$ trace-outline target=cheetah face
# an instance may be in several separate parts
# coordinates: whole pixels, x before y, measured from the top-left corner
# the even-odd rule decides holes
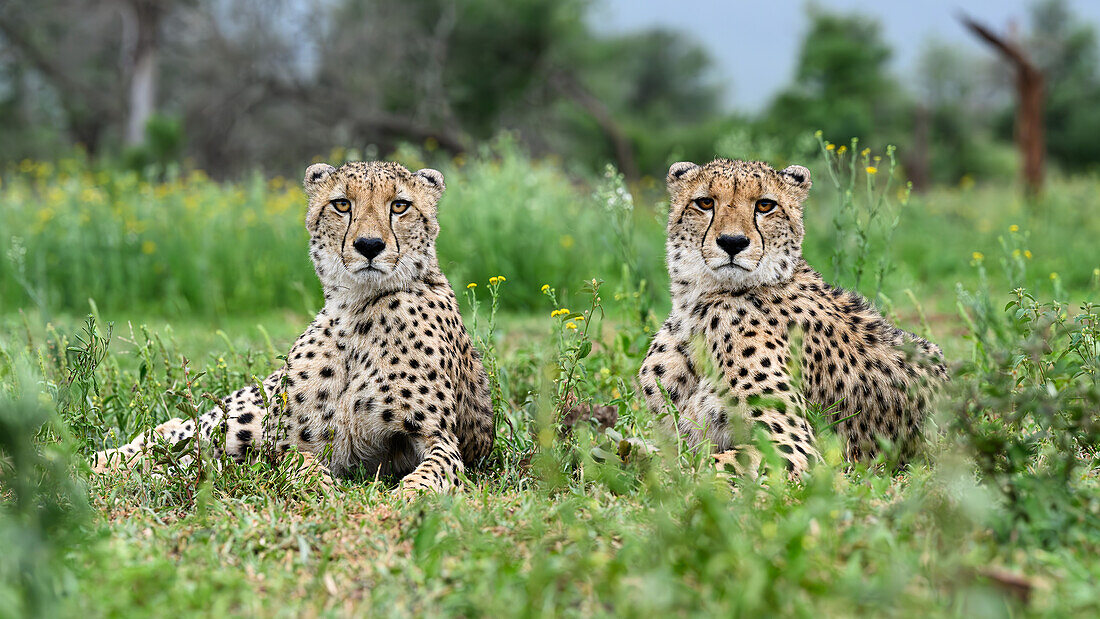
[[[776,283],[791,278],[800,256],[803,236],[802,204],[811,185],[809,170],[795,165],[778,172],[764,163],[718,159],[704,166],[684,161],[671,165],[667,179],[671,202],[667,232],[667,261],[674,281],[687,282],[694,286],[707,285],[729,290],[741,290],[751,287]]]
[[[411,282],[422,277],[424,272],[435,260],[435,240],[438,234],[437,203],[445,187],[442,174],[434,169],[423,169],[413,173],[398,164],[390,162],[349,162],[338,168],[323,163],[313,164],[306,169],[304,185],[310,201],[305,224],[311,235],[310,254],[319,278],[325,286],[372,292],[407,288]]]

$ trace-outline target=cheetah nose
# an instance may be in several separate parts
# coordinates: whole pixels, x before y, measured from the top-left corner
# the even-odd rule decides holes
[[[735,236],[722,234],[718,237],[717,244],[732,258],[749,246],[750,240],[745,235],[737,235]]]
[[[385,242],[380,238],[372,238],[358,237],[353,244],[354,248],[361,254],[369,260],[371,260],[381,253],[385,248]]]

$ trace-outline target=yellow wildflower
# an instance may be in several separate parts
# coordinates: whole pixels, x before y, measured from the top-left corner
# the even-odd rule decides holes
[[[141,249],[143,253],[148,255],[153,254],[156,250],[156,243],[150,240],[147,240],[143,242]]]
[[[498,275],[498,281],[502,283],[507,281],[505,276],[501,275]]]
[[[472,282],[466,285],[467,288],[470,289],[476,288],[477,284]]]
[[[861,156],[866,157],[870,154],[870,148],[866,148],[861,151]]]
[[[1057,280],[1059,277],[1057,273],[1056,272],[1052,272],[1049,277],[1050,277],[1051,280]]]
[[[871,175],[875,175],[878,171],[877,167],[871,166],[867,166],[866,169],[867,174]]]
[[[585,319],[585,317],[583,316],[579,316],[574,319],[574,320],[579,321],[584,321]]]
[[[495,285],[499,282],[499,278],[495,276],[494,277],[490,277],[489,280],[490,285]]]
[[[564,308],[564,307],[559,309],[562,315],[566,315],[570,314],[570,310],[568,308]]]
[[[837,149],[837,154],[842,154],[846,152],[848,146],[842,145]]]
[[[973,260],[977,261],[981,261],[984,259],[984,255],[980,252],[973,252],[972,255]]]
[[[1012,253],[1013,258],[1017,258],[1017,259],[1021,257],[1021,251],[1018,249],[1014,249]]]
[[[573,330],[577,329],[577,325],[572,322],[570,322],[566,324],[566,328]]]
[[[544,293],[548,293],[550,288],[549,284],[544,284],[541,288],[541,292]]]
[[[1019,231],[1019,226],[1015,224],[1011,224],[1009,228],[1009,231],[1014,233]]]
[[[1029,251],[1031,250],[1025,250],[1024,253],[1025,258],[1029,259],[1029,261],[1032,257],[1032,253]]]
[[[834,144],[830,143],[826,144],[826,150],[832,151],[833,150],[836,148]]]

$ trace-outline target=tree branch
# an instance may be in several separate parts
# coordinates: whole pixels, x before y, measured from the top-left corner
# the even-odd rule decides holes
[[[578,105],[595,120],[607,138],[611,141],[619,168],[628,180],[635,180],[639,178],[639,172],[634,159],[632,144],[619,125],[606,105],[585,88],[570,71],[557,71],[550,74],[550,83],[558,92]]]
[[[1015,70],[1017,95],[1016,140],[1023,161],[1022,172],[1028,193],[1035,195],[1041,191],[1044,173],[1045,146],[1043,108],[1044,104],[1044,77],[1040,69],[1029,59],[1028,55],[1019,45],[1001,36],[964,14],[960,14],[959,19],[973,34],[988,44],[1009,62]]]
[[[0,32],[17,51],[38,71],[66,96],[81,98],[88,107],[93,108],[96,113],[106,115],[113,118],[117,117],[119,109],[118,102],[103,94],[102,90],[93,88],[77,80],[63,69],[63,65],[56,62],[46,54],[24,33],[28,30],[25,25],[16,23],[12,20],[0,14]]]

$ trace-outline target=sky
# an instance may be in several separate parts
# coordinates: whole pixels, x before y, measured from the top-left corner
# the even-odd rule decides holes
[[[591,24],[598,33],[624,33],[656,27],[665,27],[688,33],[709,51],[716,64],[715,71],[725,84],[726,101],[731,108],[758,112],[790,80],[794,72],[801,41],[808,27],[807,0],[599,0],[591,13]],[[849,12],[857,11],[880,21],[885,40],[894,49],[893,68],[899,77],[914,67],[924,45],[932,39],[957,44],[978,54],[993,55],[958,23],[956,16],[961,10],[1002,33],[1014,23],[1022,28],[1026,26],[1032,0],[855,0],[817,0],[816,4],[828,9]],[[1069,0],[1073,13],[1082,18],[1100,26],[1100,0]]]

